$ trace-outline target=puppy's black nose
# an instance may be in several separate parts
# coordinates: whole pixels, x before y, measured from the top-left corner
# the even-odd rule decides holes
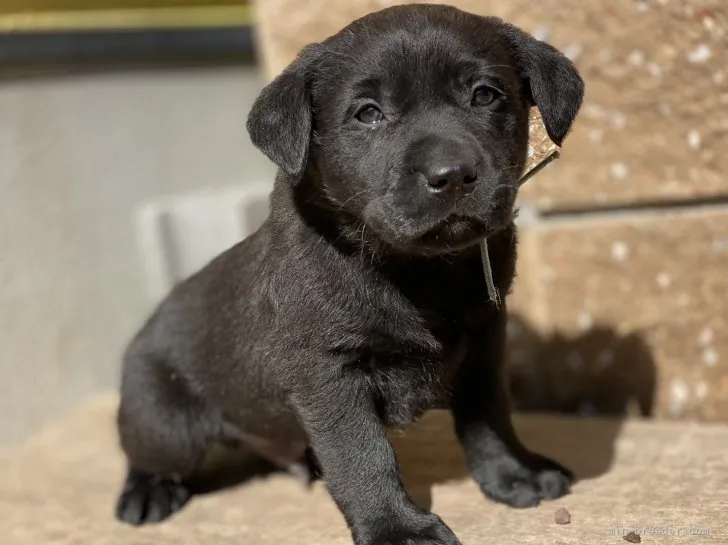
[[[427,182],[429,189],[436,193],[442,193],[449,192],[464,194],[470,193],[474,189],[477,178],[477,174],[473,165],[463,162],[452,161],[450,162],[434,162],[425,166],[421,171]]]

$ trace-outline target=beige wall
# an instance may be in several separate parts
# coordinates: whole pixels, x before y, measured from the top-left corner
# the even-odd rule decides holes
[[[247,113],[261,85],[253,69],[228,68],[33,78],[0,83],[0,443],[15,440],[91,392],[115,385],[122,346],[150,308],[132,221],[132,209],[139,203],[159,195],[273,178],[273,168],[250,144],[244,127]]]

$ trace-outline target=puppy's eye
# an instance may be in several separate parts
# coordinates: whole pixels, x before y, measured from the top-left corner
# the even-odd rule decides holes
[[[382,112],[376,106],[369,104],[359,109],[355,116],[356,119],[365,124],[375,124],[381,121],[384,117]]]
[[[480,86],[475,89],[471,102],[472,106],[487,106],[492,104],[502,96],[499,91],[487,86]]]

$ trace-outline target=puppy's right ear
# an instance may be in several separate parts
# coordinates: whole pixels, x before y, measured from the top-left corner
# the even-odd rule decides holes
[[[584,83],[579,73],[571,61],[554,47],[535,38],[514,26],[506,23],[503,27],[514,51],[521,74],[528,86],[532,100],[539,109],[549,136],[553,142],[560,146],[567,135],[580,109],[584,94]]]
[[[253,144],[289,176],[298,181],[302,176],[306,166],[312,130],[312,103],[309,89],[311,66],[317,54],[318,48],[311,44],[299,54],[298,58],[270,83],[263,90],[254,103],[247,121],[247,128]]]

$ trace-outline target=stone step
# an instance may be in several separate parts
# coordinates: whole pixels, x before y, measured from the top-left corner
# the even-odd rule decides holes
[[[635,529],[642,535],[642,543],[728,543],[728,474],[725,453],[728,448],[728,427],[708,424],[557,418],[542,416],[517,417],[517,427],[526,444],[569,465],[581,479],[568,497],[527,510],[514,510],[486,501],[469,478],[447,414],[434,411],[406,433],[393,435],[407,488],[418,503],[432,507],[468,545],[542,544],[551,543],[578,545],[624,543],[623,536]],[[4,545],[126,544],[131,545],[209,545],[347,545],[351,543],[344,521],[320,482],[308,491],[292,477],[280,475],[254,481],[238,488],[193,499],[185,509],[164,524],[137,529],[115,522],[112,509],[123,478],[124,466],[114,431],[115,395],[94,399],[23,443],[0,454],[0,533]],[[556,525],[553,513],[563,506],[571,513],[571,524]]]

